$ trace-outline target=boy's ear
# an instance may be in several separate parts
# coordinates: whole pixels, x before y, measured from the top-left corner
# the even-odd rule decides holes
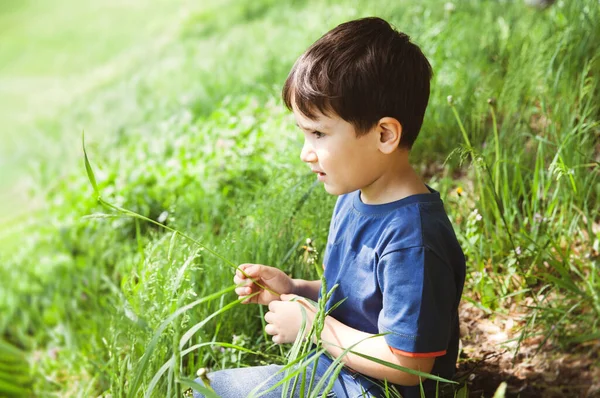
[[[402,133],[402,126],[398,120],[394,118],[390,117],[385,117],[379,120],[377,127],[379,134],[379,150],[385,154],[390,154],[398,148],[401,139]]]

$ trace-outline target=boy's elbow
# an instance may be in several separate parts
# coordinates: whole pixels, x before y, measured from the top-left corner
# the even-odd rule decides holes
[[[402,373],[398,375],[398,381],[391,381],[395,384],[397,384],[410,387],[411,386],[416,386],[418,385],[425,380],[423,377],[418,376],[410,374],[404,372],[400,372]]]
[[[396,371],[391,377],[387,377],[387,381],[393,384],[405,386],[409,387],[412,386],[416,386],[425,381],[425,378],[411,374],[401,371]]]
[[[424,373],[430,373],[432,370],[435,362],[435,358],[411,358],[396,354],[396,355],[400,360],[400,366]],[[412,374],[402,371],[396,371],[392,378],[387,379],[392,383],[407,386],[416,386],[425,381],[426,377]]]

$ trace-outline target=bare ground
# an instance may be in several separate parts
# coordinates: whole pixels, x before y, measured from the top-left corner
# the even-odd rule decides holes
[[[461,323],[461,349],[457,378],[467,383],[470,397],[491,397],[502,382],[507,382],[506,397],[600,397],[600,340],[594,340],[580,345],[567,352],[549,343],[541,336],[525,339],[521,343],[517,354],[515,356],[523,314],[499,315],[490,316],[469,302],[463,302],[460,309]]]

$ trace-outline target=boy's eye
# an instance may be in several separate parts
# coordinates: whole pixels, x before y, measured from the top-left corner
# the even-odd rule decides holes
[[[324,133],[317,131],[313,131],[313,134],[317,139],[320,138],[324,137],[325,135]]]

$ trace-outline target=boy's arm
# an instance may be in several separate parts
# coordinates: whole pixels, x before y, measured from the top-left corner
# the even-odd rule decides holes
[[[383,336],[367,338],[373,335],[350,327],[327,315],[321,336],[321,340],[325,349],[335,358],[341,355],[345,349],[359,342],[352,350],[388,362],[404,367],[428,373],[432,370],[436,357],[415,358],[393,353]],[[408,386],[418,385],[420,381],[418,376],[412,375],[374,362],[349,352],[342,359],[345,365],[362,374],[382,380],[387,379],[390,383]]]
[[[293,279],[294,290],[293,293],[299,296],[305,297],[314,301],[318,301],[318,297],[321,286],[321,280],[314,280],[310,281],[301,279]]]
[[[325,324],[320,337],[324,347],[334,357],[339,357],[345,349],[356,344],[351,350],[394,364],[427,373],[431,372],[435,361],[435,357],[415,358],[393,353],[385,340],[384,336],[371,337],[375,335],[357,330],[342,323],[331,316],[326,316]],[[299,306],[305,306],[308,326],[313,322],[317,309],[304,300],[291,301],[298,297],[293,295],[281,295],[281,301],[274,301],[269,304],[269,312],[264,316],[268,324],[264,330],[273,337],[273,342],[279,344],[293,342],[299,332],[304,315]],[[348,353],[342,358],[342,362],[349,367],[362,374],[381,380],[385,379],[394,384],[410,386],[419,384],[419,377],[377,363],[354,354]]]

